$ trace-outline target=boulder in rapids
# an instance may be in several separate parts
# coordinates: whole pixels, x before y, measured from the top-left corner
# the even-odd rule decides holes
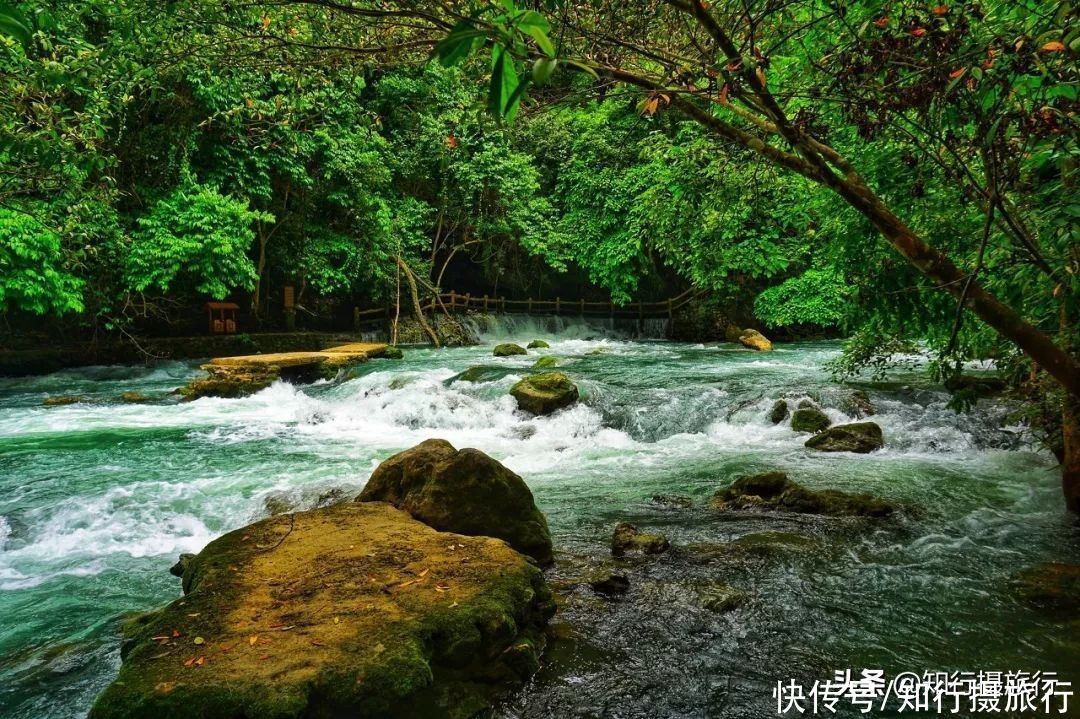
[[[404,352],[397,346],[392,345],[387,347],[377,356],[380,358],[398,360],[404,359]]]
[[[1021,600],[1038,608],[1054,612],[1066,612],[1073,616],[1080,608],[1080,563],[1046,562],[1027,568],[1011,579],[1011,586],[1015,595]]]
[[[542,629],[555,608],[540,569],[500,540],[439,532],[385,503],[349,503],[263,520],[212,541],[189,565],[184,574],[186,596],[130,625],[119,676],[98,698],[90,712],[91,719],[245,719],[347,716],[410,717],[470,717],[484,710],[509,686],[516,685],[536,670],[544,638]]]
[[[149,402],[153,399],[145,394],[134,391],[126,391],[121,394],[119,400],[124,403],[137,404]]]
[[[788,404],[785,400],[781,399],[774,402],[769,414],[769,418],[772,424],[778,424],[788,417],[790,412]]]
[[[792,413],[791,420],[791,427],[793,431],[800,432],[807,432],[816,433],[826,429],[831,425],[831,419],[821,410],[814,407],[798,408]]]
[[[80,403],[86,401],[85,397],[78,395],[57,395],[57,396],[48,396],[42,403],[43,406],[62,406]]]
[[[880,426],[873,422],[863,422],[833,426],[812,437],[805,442],[805,447],[830,452],[844,452],[867,453],[880,449],[883,445],[883,436]]]
[[[848,414],[856,418],[860,419],[867,416],[872,416],[876,414],[876,410],[869,398],[868,394],[862,390],[854,390],[848,398],[845,404],[845,408]]]
[[[742,607],[749,602],[751,598],[749,594],[743,590],[731,586],[724,583],[715,583],[702,589],[700,593],[702,607],[716,613],[726,613]]]
[[[630,587],[630,582],[627,576],[622,574],[609,574],[605,576],[591,581],[590,580],[589,585],[591,589],[600,594],[611,596],[626,594]]]
[[[481,451],[474,449],[456,450],[447,440],[429,439],[384,461],[374,472],[358,498],[360,502],[385,501],[407,512],[415,518],[439,530],[474,536],[481,535],[502,539],[516,550],[533,558],[543,566],[552,563],[552,544],[546,520],[535,504],[530,489],[520,477]]]
[[[658,533],[644,533],[639,531],[635,525],[623,521],[615,527],[612,540],[611,551],[614,556],[622,556],[629,552],[639,552],[643,554],[657,554],[666,551],[670,546],[666,537]]]
[[[504,367],[481,365],[477,365],[469,368],[456,375],[446,382],[451,383],[458,381],[469,382],[488,382],[500,379],[507,374],[508,369]]]
[[[526,349],[514,343],[503,343],[495,346],[493,350],[493,355],[497,357],[503,357],[519,355],[526,355],[527,353]]]
[[[531,369],[550,369],[558,366],[559,362],[558,358],[550,355],[544,356],[537,359],[531,367]]]
[[[770,351],[773,349],[771,341],[755,329],[746,329],[739,335],[738,340],[743,346],[759,351]]]
[[[575,403],[579,397],[578,387],[562,372],[548,372],[526,377],[514,384],[510,391],[511,395],[516,399],[519,408],[535,415],[546,415]]]
[[[534,339],[526,345],[527,349],[549,348],[550,344],[544,340],[538,339]]]
[[[894,504],[867,494],[850,494],[834,490],[810,490],[791,480],[782,472],[769,472],[764,474],[737,477],[732,485],[715,493],[709,501],[712,508],[722,511],[758,508],[782,510],[799,513],[839,516],[858,516],[881,517],[892,514],[897,508]]]

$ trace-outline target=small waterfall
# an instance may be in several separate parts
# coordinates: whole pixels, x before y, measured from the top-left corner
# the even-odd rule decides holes
[[[469,330],[485,341],[528,339],[539,337],[556,337],[560,339],[665,339],[669,330],[669,320],[665,318],[647,318],[643,319],[566,316],[543,316],[514,313],[501,314],[471,314],[458,317]]]

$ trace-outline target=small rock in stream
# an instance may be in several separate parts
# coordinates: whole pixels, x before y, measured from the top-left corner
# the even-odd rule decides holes
[[[784,399],[775,401],[769,414],[769,418],[772,424],[778,424],[788,417],[789,413],[790,413],[788,404]]]
[[[884,444],[882,432],[880,426],[873,422],[861,422],[834,426],[826,429],[807,440],[804,445],[809,448],[827,452],[841,452],[868,453],[881,448]]]
[[[657,554],[666,551],[670,546],[666,537],[661,534],[642,533],[632,524],[624,522],[617,525],[614,531],[611,547],[612,555],[617,556],[622,556],[631,550],[645,554]]]
[[[589,582],[589,586],[598,593],[611,596],[624,594],[629,590],[630,582],[627,576],[619,574],[612,574],[603,578]]]
[[[702,605],[705,609],[717,613],[725,613],[740,608],[750,601],[750,596],[747,592],[723,583],[718,583],[705,589],[702,593]]]
[[[713,508],[722,511],[756,508],[784,510],[798,513],[840,516],[858,516],[881,517],[891,514],[896,510],[896,506],[888,501],[865,494],[850,494],[834,490],[810,490],[791,480],[782,472],[771,472],[762,474],[738,477],[731,486],[715,493],[709,502]]]
[[[691,497],[683,495],[668,495],[658,494],[651,497],[651,503],[670,508],[682,509],[691,508],[693,504]]]

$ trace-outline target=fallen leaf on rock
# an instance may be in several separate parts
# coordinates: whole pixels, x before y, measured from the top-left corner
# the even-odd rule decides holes
[[[254,646],[258,641],[259,639],[258,635],[251,635],[248,640],[250,646]]]
[[[204,664],[205,662],[205,656],[200,656],[195,661],[195,665],[200,666]]]

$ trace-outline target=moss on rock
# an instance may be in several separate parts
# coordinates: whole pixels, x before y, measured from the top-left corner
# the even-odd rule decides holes
[[[810,490],[791,480],[782,472],[770,472],[762,474],[738,477],[730,487],[718,491],[709,500],[710,506],[720,511],[737,510],[752,508],[774,509],[800,513],[840,516],[858,516],[883,517],[893,513],[897,508],[894,504],[867,494],[850,494],[834,490]]]
[[[666,537],[658,533],[644,533],[639,531],[635,525],[623,521],[615,527],[612,540],[611,551],[614,556],[622,556],[630,552],[639,552],[645,554],[657,554],[666,551],[670,546]]]
[[[470,535],[484,535],[503,539],[515,549],[534,558],[544,566],[552,562],[552,544],[546,520],[535,504],[530,489],[520,477],[481,451],[474,449],[457,450],[446,440],[430,439],[387,459],[373,472],[358,501],[387,501],[436,529]]]
[[[555,609],[539,568],[496,539],[440,533],[385,503],[347,503],[262,521],[230,533],[209,544],[185,569],[186,596],[127,628],[132,638],[117,680],[100,695],[90,713],[91,719],[154,718],[248,719],[327,716],[466,717],[483,709],[509,684],[520,682],[537,666],[544,625]]]
[[[530,368],[535,370],[540,369],[550,369],[559,366],[559,359],[556,357],[548,355],[549,356],[543,356],[537,359]]]
[[[756,330],[752,329],[745,329],[739,335],[738,340],[743,346],[758,351],[773,351],[772,342],[762,334]]]
[[[1014,577],[1011,582],[1011,587],[1015,595],[1023,601],[1041,609],[1075,615],[1080,608],[1080,563],[1046,562],[1027,568]]]
[[[503,343],[495,346],[493,350],[493,355],[497,357],[503,357],[519,355],[526,355],[527,353],[526,349],[514,343]]]
[[[769,414],[769,418],[772,424],[778,424],[788,417],[790,412],[788,404],[785,400],[781,399],[774,402]]]
[[[562,372],[547,372],[524,378],[515,384],[509,392],[516,399],[519,408],[536,415],[546,415],[575,403],[579,397],[578,387]]]
[[[539,339],[535,339],[527,344],[527,349],[549,348],[550,344],[543,340]]]
[[[805,442],[805,447],[830,452],[845,452],[868,453],[881,448],[884,444],[882,432],[880,426],[873,422],[861,422],[834,426],[822,431]]]
[[[43,406],[62,406],[80,403],[86,401],[85,397],[78,395],[60,395],[47,397],[42,403]]]
[[[816,433],[826,429],[831,425],[831,420],[824,412],[817,408],[813,407],[798,408],[792,413],[791,420],[791,427],[793,431],[800,432],[807,432]]]

